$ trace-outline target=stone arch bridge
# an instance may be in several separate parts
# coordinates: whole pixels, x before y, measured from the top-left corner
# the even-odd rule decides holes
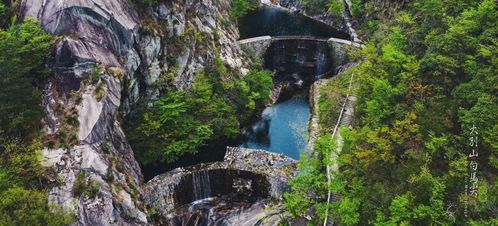
[[[299,44],[292,46],[298,49],[300,48],[299,43],[306,43],[327,44],[329,50],[330,50],[329,54],[332,59],[332,68],[333,70],[325,72],[323,76],[319,77],[325,77],[331,73],[335,73],[335,69],[339,66],[347,63],[347,59],[346,50],[349,46],[358,47],[362,47],[362,45],[358,43],[347,40],[334,38],[327,38],[312,36],[261,36],[240,40],[238,42],[239,44],[244,51],[249,54],[257,57],[261,59],[265,59],[265,54],[269,49],[273,45],[280,42],[292,42],[294,41]]]

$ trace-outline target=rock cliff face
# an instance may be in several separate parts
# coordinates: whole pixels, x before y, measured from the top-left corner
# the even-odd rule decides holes
[[[225,0],[213,0],[163,1],[145,9],[132,5],[126,0],[22,0],[20,13],[22,18],[31,17],[38,18],[46,31],[60,37],[54,49],[54,59],[51,67],[54,75],[46,84],[43,104],[47,112],[45,123],[45,148],[43,152],[43,164],[52,170],[51,178],[58,183],[50,192],[48,201],[76,214],[78,225],[147,225],[146,210],[142,201],[143,176],[121,127],[120,119],[132,109],[140,97],[151,98],[157,93],[156,84],[165,80],[179,88],[189,88],[197,70],[206,66],[214,57],[213,51],[206,51],[214,48],[226,64],[233,70],[244,72],[245,63],[242,52],[237,44],[238,30],[224,18],[228,18],[229,1]],[[75,187],[98,190],[95,196],[75,194]]]

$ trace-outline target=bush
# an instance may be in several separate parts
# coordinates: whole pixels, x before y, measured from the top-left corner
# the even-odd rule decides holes
[[[73,187],[73,192],[75,196],[79,196],[83,195],[89,198],[90,199],[94,198],[98,193],[100,189],[100,185],[98,182],[91,180],[86,172],[80,172],[77,176],[76,180]]]
[[[90,79],[91,83],[95,85],[96,84],[100,81],[100,68],[99,70],[98,66],[96,66],[91,69],[90,77],[91,75]]]
[[[41,96],[38,86],[48,73],[44,66],[50,53],[50,48],[54,42],[50,34],[45,33],[39,26],[39,22],[28,18],[23,23],[17,24],[15,20],[7,30],[0,29],[0,88],[0,138],[0,225],[69,225],[75,218],[71,215],[61,213],[57,208],[49,206],[45,181],[43,177],[45,173],[44,168],[39,164],[42,144],[40,136],[41,122],[44,112],[41,106]],[[0,1],[0,27],[5,21],[3,17],[7,10]]]
[[[344,10],[344,5],[342,0],[333,0],[329,3],[328,8],[328,13],[332,15],[337,17],[341,17]]]
[[[325,12],[329,3],[329,0],[299,0],[304,6],[306,10],[306,12],[313,15],[313,14],[317,14]]]
[[[259,1],[251,0],[233,0],[232,3],[232,7],[230,13],[230,15],[231,17],[236,19],[241,17],[245,15],[251,10],[257,7],[259,3]]]
[[[48,199],[47,195],[48,191],[39,187],[41,180],[31,177],[21,177],[22,173],[17,171],[12,167],[2,162],[0,165],[0,225],[51,225],[55,226],[62,225],[69,225],[74,219],[74,215],[70,214],[64,213],[57,207],[48,205]]]
[[[41,127],[41,120],[44,116],[44,112],[40,105],[41,101],[41,94],[37,87],[37,83],[48,75],[44,65],[50,53],[49,50],[53,43],[51,36],[43,31],[39,26],[39,22],[28,18],[24,23],[18,25],[14,23],[8,30],[0,30],[0,51],[2,55],[0,59],[0,100],[0,132],[3,136],[23,138],[23,140],[32,140],[34,131],[38,131]]]
[[[151,107],[143,102],[140,112],[144,112],[142,116],[138,120],[137,130],[130,133],[130,140],[134,147],[138,147],[138,156],[141,163],[146,164],[150,164],[158,161],[169,162],[173,162],[180,156],[186,153],[196,153],[199,148],[203,146],[210,140],[222,137],[233,138],[238,135],[238,124],[234,109],[218,94],[214,92],[213,86],[206,77],[205,72],[201,71],[197,73],[192,91],[174,90],[168,89]]]
[[[111,147],[111,144],[109,140],[108,139],[104,139],[101,145],[101,147],[104,153],[108,153]]]
[[[49,208],[47,201],[48,198],[46,194],[38,191],[27,189],[18,186],[14,186],[4,190],[0,190],[0,225],[68,225],[74,220],[74,216],[69,214],[63,214],[60,210],[53,208]]]
[[[186,153],[196,153],[202,147],[211,141],[232,139],[239,135],[239,124],[252,116],[258,107],[262,107],[267,100],[271,91],[272,83],[272,77],[270,72],[261,70],[252,70],[242,79],[232,74],[224,64],[221,58],[216,56],[212,65],[196,74],[192,90],[176,90],[165,88],[164,92],[152,106],[144,102],[139,105],[139,109],[134,115],[138,117],[127,121],[133,122],[126,125],[125,129],[140,163],[147,165],[160,162],[173,162]]]
[[[337,158],[338,166],[330,188],[334,194],[340,194],[340,200],[330,204],[329,216],[342,225],[429,225],[433,224],[450,225],[496,225],[495,209],[498,195],[497,171],[498,99],[496,93],[497,75],[497,28],[498,15],[496,0],[464,1],[417,0],[412,3],[379,5],[373,0],[353,1],[353,8],[357,7],[355,17],[364,14],[364,21],[359,21],[361,27],[370,29],[370,38],[362,49],[363,61],[353,70],[356,79],[354,89],[357,100],[354,115],[354,129],[341,128],[340,133],[344,145]],[[301,200],[297,198],[310,196],[315,185],[327,183],[326,177],[314,183],[300,183],[292,187],[305,192],[291,202],[291,212],[301,216],[308,207],[299,204],[315,203],[319,219],[321,206],[326,203],[321,192],[310,200]],[[476,195],[462,185],[467,179],[478,184]],[[312,166],[317,174],[324,174],[323,166]],[[469,166],[471,162],[479,166],[476,171]],[[333,98],[325,96],[327,102],[333,103]],[[469,155],[478,150],[478,156]],[[317,154],[316,161],[322,158]]]
[[[272,75],[269,71],[261,70],[250,70],[246,76],[241,80],[237,81],[237,88],[239,100],[241,101],[240,106],[245,106],[245,109],[239,110],[249,116],[253,114],[256,109],[264,106],[269,99],[271,91],[272,85]]]

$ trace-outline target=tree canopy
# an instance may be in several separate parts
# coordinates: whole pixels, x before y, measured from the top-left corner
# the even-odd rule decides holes
[[[59,208],[48,206],[47,185],[45,178],[45,170],[40,166],[41,142],[41,120],[44,116],[44,112],[41,106],[41,95],[40,88],[44,80],[49,74],[45,66],[50,54],[50,49],[54,42],[53,37],[42,30],[39,23],[35,20],[28,18],[23,23],[19,23],[14,19],[9,27],[5,29],[0,29],[0,81],[0,107],[0,225],[66,225],[72,222],[72,215],[60,212]],[[9,10],[0,5],[0,14]]]
[[[418,0],[413,2],[391,3],[387,9],[386,3],[366,0],[353,1],[353,14],[360,23],[360,30],[367,39],[365,48],[350,55],[363,62],[348,73],[354,73],[358,87],[356,93],[358,99],[355,111],[355,128],[341,130],[344,147],[337,159],[339,166],[331,189],[343,198],[329,207],[330,214],[342,225],[450,225],[493,225],[498,223],[496,211],[498,193],[497,172],[498,85],[498,16],[497,3],[493,0],[471,1]],[[471,186],[471,160],[477,162],[478,193],[473,196],[465,185]],[[469,158],[473,147],[468,144],[473,126],[477,128],[477,145],[478,157]],[[310,191],[314,186],[303,184],[296,179],[294,187]],[[317,196],[315,208],[319,210],[325,201],[322,196]],[[329,125],[322,122],[335,121],[320,118],[326,137]],[[320,159],[329,156],[318,147],[316,158]],[[333,98],[321,98],[322,102],[334,104],[338,101]],[[336,117],[332,114],[320,114],[320,117]],[[323,219],[318,210],[316,218]],[[296,212],[291,206],[290,212]]]

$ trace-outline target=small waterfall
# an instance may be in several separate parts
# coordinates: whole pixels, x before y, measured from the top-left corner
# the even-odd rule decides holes
[[[193,192],[194,194],[195,200],[198,200],[207,198],[211,196],[211,186],[209,174],[207,170],[203,170],[201,171],[197,171],[192,173]]]
[[[328,64],[327,61],[325,51],[326,50],[322,47],[321,46],[318,52],[317,51],[317,56],[315,56],[316,60],[315,70],[316,74],[315,76],[318,76],[326,72],[327,64]],[[317,77],[316,79],[320,79],[321,78]]]

